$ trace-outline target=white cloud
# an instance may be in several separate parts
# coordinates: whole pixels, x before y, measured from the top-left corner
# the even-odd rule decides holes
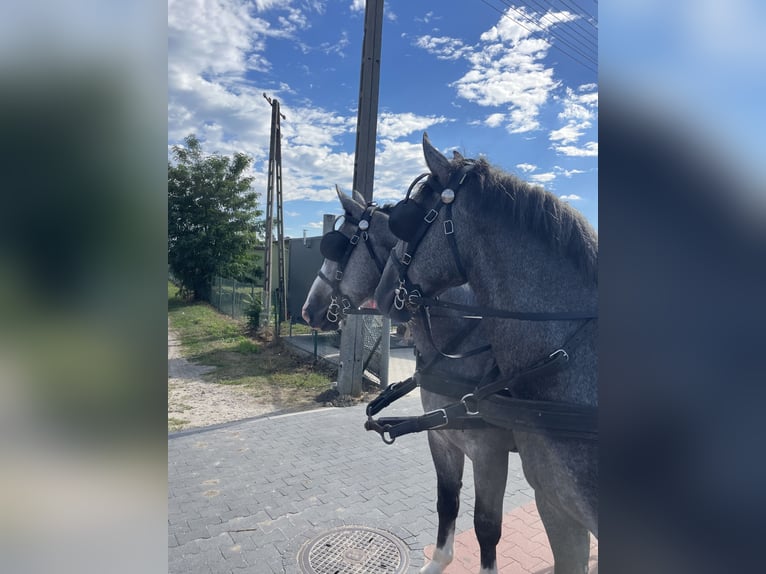
[[[350,10],[353,12],[364,12],[366,4],[365,0],[352,0],[352,2],[350,6]]]
[[[537,166],[533,164],[525,163],[520,163],[522,164],[517,164],[516,167],[525,172],[531,172],[536,170]]]
[[[378,121],[377,133],[380,138],[385,138],[398,139],[409,135],[414,132],[421,132],[426,130],[431,126],[450,121],[443,116],[436,117],[432,116],[420,116],[410,113],[395,114],[384,112],[380,114]]]
[[[564,125],[560,128],[553,130],[549,133],[549,139],[553,143],[552,148],[563,155],[586,157],[597,156],[597,143],[589,142],[581,147],[576,145],[592,126],[592,120],[596,117],[598,105],[598,94],[596,84],[583,84],[575,90],[567,87],[564,96],[556,99],[561,104],[562,110],[557,117]]]
[[[546,173],[543,173],[530,175],[529,178],[531,180],[540,183],[547,183],[554,180],[556,178],[556,174],[550,172]]]
[[[323,229],[323,222],[319,221],[321,222],[310,222],[304,225],[304,227],[311,229]]]
[[[575,123],[570,123],[559,129],[551,131],[548,138],[552,141],[557,141],[563,144],[570,144],[576,142],[584,133],[583,129],[590,126],[590,122],[584,122],[579,124]]]
[[[572,146],[558,146],[554,145],[553,148],[558,152],[564,155],[574,157],[598,157],[598,143],[591,141],[586,143],[582,147]]]
[[[486,118],[484,122],[488,127],[497,127],[502,124],[506,117],[504,113],[493,113]]]
[[[568,195],[562,195],[561,194],[560,199],[567,201],[578,201],[583,199],[583,198],[575,194],[570,194]]]
[[[585,170],[576,169],[568,170],[564,169],[559,166],[554,166],[554,170],[559,174],[565,177],[570,178],[574,175],[585,173]]]
[[[418,47],[422,48],[442,60],[456,60],[469,54],[472,48],[466,45],[459,39],[448,37],[434,37],[429,35],[425,35],[417,39],[415,43]]]
[[[504,112],[495,112],[487,117],[485,124],[491,127],[497,127],[503,123],[510,133],[523,133],[540,129],[538,118],[541,108],[548,100],[552,91],[561,85],[553,77],[553,69],[544,67],[543,61],[550,47],[549,43],[540,36],[553,26],[580,18],[566,11],[549,11],[544,14],[537,14],[524,7],[513,9],[509,8],[493,27],[483,33],[476,45],[468,46],[461,40],[449,37],[422,36],[414,43],[440,59],[453,60],[464,58],[470,63],[470,70],[449,85],[455,88],[459,97],[485,107],[504,108]],[[529,20],[539,21],[539,29],[530,29]]]

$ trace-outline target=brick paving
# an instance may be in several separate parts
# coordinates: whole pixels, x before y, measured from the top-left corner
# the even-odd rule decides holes
[[[531,502],[504,514],[501,540],[497,547],[498,569],[501,574],[553,574],[553,557],[546,534],[534,502]],[[474,530],[470,529],[455,535],[454,560],[445,570],[445,574],[476,574],[480,568],[480,551]],[[589,574],[598,574],[598,541],[591,535],[591,554],[589,566]],[[424,553],[429,560],[432,558],[435,545],[431,544],[424,549]]]
[[[305,542],[338,526],[357,525],[386,530],[403,541],[410,550],[408,574],[419,571],[436,538],[436,479],[424,433],[400,437],[394,445],[384,445],[376,433],[364,431],[364,405],[344,408],[326,408],[288,415],[266,416],[209,428],[168,435],[168,561],[170,574],[300,574],[297,555]],[[511,454],[506,492],[503,538],[498,548],[501,573],[552,574],[550,550],[533,502],[533,493],[523,477],[519,457]],[[478,548],[473,531],[474,486],[471,465],[466,463],[454,559],[446,573],[478,572]],[[387,409],[386,415],[415,415],[423,412],[416,392]],[[407,376],[409,350],[399,350],[400,364],[391,366],[393,382]],[[592,561],[591,572],[597,572],[597,558]]]

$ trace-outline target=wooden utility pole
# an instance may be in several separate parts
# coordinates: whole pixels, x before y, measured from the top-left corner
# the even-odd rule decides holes
[[[366,0],[364,35],[361,68],[355,158],[353,180],[353,188],[362,194],[367,202],[372,201],[373,191],[375,153],[382,36],[383,10],[384,0]],[[345,326],[341,340],[338,390],[341,395],[360,396],[362,389],[364,342],[362,334],[362,315],[348,314],[345,320]],[[383,318],[383,335],[386,339],[390,331],[390,320]],[[385,365],[386,386],[388,354],[381,360]]]
[[[359,99],[353,183],[353,188],[360,192],[368,202],[372,201],[374,174],[380,73],[384,0],[366,0],[365,23],[360,81]]]
[[[271,129],[267,191],[266,226],[266,237],[264,255],[264,274],[265,278],[263,307],[267,326],[271,315],[273,226],[274,218],[273,214],[274,198],[276,193],[277,213],[276,217],[277,227],[277,251],[278,257],[277,274],[278,278],[277,293],[278,316],[275,325],[275,335],[279,337],[279,323],[286,318],[286,296],[283,216],[281,152],[281,132],[280,119],[286,119],[280,111],[279,100],[270,98],[264,93],[264,97],[272,107]]]

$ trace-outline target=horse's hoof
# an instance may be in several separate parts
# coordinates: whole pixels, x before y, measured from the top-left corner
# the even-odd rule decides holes
[[[440,565],[439,563],[432,561],[419,570],[419,574],[442,574],[445,567],[444,565]]]

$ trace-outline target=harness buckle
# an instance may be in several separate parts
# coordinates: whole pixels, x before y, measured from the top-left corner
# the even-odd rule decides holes
[[[414,289],[407,297],[407,301],[410,305],[414,306],[418,306],[419,304],[419,299],[421,299],[422,295],[417,289]]]
[[[474,399],[474,393],[468,393],[462,397],[460,401],[464,406],[467,414],[473,416],[480,414],[478,408],[478,403],[474,406],[475,410],[472,410],[467,401],[470,399]]]
[[[343,304],[342,310],[344,313],[348,310],[351,309],[352,305],[350,301],[346,298],[341,299],[342,306]]]
[[[355,234],[354,234],[350,240],[350,242],[352,245],[356,245],[359,241],[359,235]]]
[[[423,415],[424,417],[432,415],[439,413],[444,417],[444,421],[436,426],[428,427],[428,430],[432,430],[441,428],[445,427],[449,423],[449,419],[445,409],[443,408],[427,412]]]
[[[409,265],[412,259],[412,256],[408,253],[405,252],[402,257],[401,260],[402,264],[407,265]]]
[[[342,280],[343,274],[344,273],[342,270],[338,269],[335,274],[335,280],[338,281]]]
[[[443,222],[444,227],[444,231],[445,235],[450,235],[454,233],[454,225],[452,220],[447,220]]]
[[[430,224],[431,223],[435,220],[438,215],[438,211],[437,211],[432,208],[431,208],[429,212],[425,215],[424,220],[426,222]]]

